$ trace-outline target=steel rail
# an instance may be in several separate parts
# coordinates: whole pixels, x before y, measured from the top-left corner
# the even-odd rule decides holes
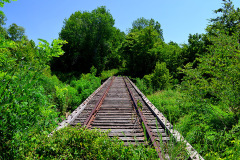
[[[95,106],[86,120],[85,119],[84,126],[86,126],[88,128],[90,127],[91,123],[94,119],[98,110],[99,110],[103,102],[103,101],[105,98],[112,84],[114,79],[115,79],[115,76],[113,76],[111,81],[107,89],[105,90],[103,95],[102,96],[96,104]]]
[[[163,160],[161,152],[162,152],[160,147],[159,146],[156,142],[155,138],[151,129],[148,125],[147,121],[141,110],[141,108],[140,110],[137,104],[137,102],[131,90],[130,89],[130,88],[125,79],[124,77],[123,79],[124,81],[128,91],[132,100],[137,113],[141,119],[146,129],[148,137],[149,137],[157,152],[160,159],[161,160]]]

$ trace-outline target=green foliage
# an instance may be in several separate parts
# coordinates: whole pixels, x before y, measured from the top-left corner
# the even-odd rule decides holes
[[[100,77],[102,81],[103,80],[104,80],[112,76],[116,75],[119,71],[118,69],[113,69],[111,70],[107,70],[102,72]]]
[[[185,75],[183,81],[179,87],[179,91],[165,91],[157,93],[148,97],[155,105],[172,123],[176,125],[178,129],[194,147],[201,154],[207,159],[238,159],[240,151],[239,144],[240,135],[237,133],[239,129],[239,87],[240,72],[239,63],[239,35],[236,29],[238,25],[236,19],[240,9],[234,10],[231,1],[225,1],[223,9],[219,9],[223,14],[212,22],[212,23],[207,29],[208,33],[205,35],[189,35],[189,45],[184,45],[182,56],[187,59],[182,59],[184,64],[187,64],[182,71]]]
[[[102,72],[101,75],[101,79],[103,80],[115,75],[119,72],[119,69],[113,69],[111,70],[107,70]]]
[[[78,92],[79,96],[81,100],[84,100],[96,90],[101,84],[101,79],[97,77],[96,78],[93,74],[87,73],[89,74],[83,74],[79,80],[75,80],[71,81],[70,86],[74,87]]]
[[[6,16],[1,14],[0,15],[0,24],[1,26],[7,24],[5,23],[6,19]]]
[[[106,70],[110,70],[112,69],[121,67],[123,62],[123,58],[120,53],[121,51],[122,44],[125,39],[125,33],[120,31],[119,29],[113,28],[113,33],[109,40],[110,50],[111,53],[108,53],[106,57],[106,64],[104,69]]]
[[[5,66],[2,67],[1,75],[0,79],[1,83],[0,98],[0,115],[3,120],[0,124],[1,142],[1,158],[13,159],[18,153],[18,148],[29,135],[33,129],[39,132],[48,128],[52,125],[56,124],[58,113],[54,109],[55,105],[51,104],[50,101],[49,96],[41,85],[38,85],[38,81],[41,71],[36,69],[32,66],[26,62],[22,61],[18,64],[15,63],[13,67],[8,70],[8,68],[4,68]],[[7,72],[2,72],[4,70]],[[48,122],[52,122],[51,124]]]
[[[61,88],[57,86],[55,86],[56,92],[56,96],[59,106],[60,104],[59,108],[61,113],[65,113],[67,109],[68,105],[68,91],[69,91],[67,87]]]
[[[240,65],[239,56],[240,58],[239,50],[238,35],[234,36],[219,35],[218,37],[209,37],[214,44],[209,47],[209,53],[205,56],[199,58],[199,65],[196,69],[192,69],[191,65],[187,65],[183,71],[186,75],[182,84],[183,89],[186,89],[195,101],[199,103],[204,103],[206,102],[214,104],[224,104],[224,106],[228,106],[230,111],[232,112],[238,117],[240,113],[239,112],[240,101],[239,96],[240,92],[239,91],[240,86],[239,82],[240,76]]]
[[[207,159],[236,159],[240,157],[240,130],[240,97],[240,81],[239,23],[240,15],[240,8],[235,9],[230,0],[223,0],[223,7],[214,12],[219,13],[217,17],[210,20],[206,34],[199,34],[189,35],[188,43],[181,46],[173,42],[164,43],[161,25],[152,19],[140,18],[133,22],[132,27],[127,36],[114,26],[114,19],[105,7],[100,7],[90,12],[76,12],[64,21],[64,25],[59,35],[62,40],[54,40],[51,45],[46,41],[41,39],[37,47],[33,41],[26,38],[24,28],[13,23],[8,29],[4,29],[6,18],[0,10],[0,115],[1,119],[0,124],[0,159],[75,159],[81,157],[85,159],[156,159],[155,149],[141,146],[123,146],[123,142],[116,139],[109,139],[107,135],[94,130],[66,128],[54,134],[53,137],[47,137],[48,133],[54,128],[59,120],[59,116],[72,111],[85,99],[101,85],[101,81],[113,75],[124,71],[133,77],[141,77],[136,79],[136,85],[147,95],[159,90],[168,89],[172,82],[177,90],[165,90],[154,94],[148,97],[155,105],[179,130],[196,149]],[[52,76],[49,64],[54,72],[59,74],[65,83],[61,82],[56,76]],[[0,8],[11,1],[9,0],[0,0]],[[174,144],[169,150],[179,150]],[[101,73],[101,78],[95,77]],[[181,85],[175,85],[181,80]]]
[[[11,54],[10,49],[15,49],[17,46],[15,42],[7,40],[3,37],[0,37],[0,62],[1,72],[6,72],[7,70],[12,68],[16,62],[16,58],[12,57]]]
[[[10,3],[12,1],[18,1],[16,0],[0,0],[0,6],[1,8],[4,7],[5,3]],[[3,11],[0,11],[0,15],[4,15]]]
[[[206,54],[207,50],[207,45],[210,43],[208,39],[207,40],[207,35],[201,34],[193,34],[195,35],[190,34],[188,40],[188,44],[184,44],[182,50],[181,60],[183,65],[185,65],[189,63],[193,63],[195,68],[197,66],[198,62],[197,58],[199,58],[201,56]],[[181,67],[183,67],[182,65]]]
[[[157,31],[158,35],[159,38],[163,40],[164,40],[163,37],[163,29],[162,31],[161,26],[159,22],[157,20],[156,23],[154,19],[150,19],[150,20],[143,18],[145,17],[140,17],[142,18],[139,18],[132,23],[132,29],[130,31],[132,32],[139,31],[147,27],[151,26]]]
[[[239,9],[235,10],[231,1],[228,0],[223,3],[224,4],[223,8],[216,10],[215,13],[221,12],[222,14],[216,18],[211,20],[211,24],[207,28],[208,33],[202,36],[198,35],[189,36],[189,46],[184,46],[184,53],[185,57],[192,56],[195,58],[186,60],[186,65],[182,71],[185,76],[179,88],[184,96],[183,99],[182,104],[175,107],[181,113],[175,121],[179,129],[191,144],[207,159],[238,159],[240,151],[238,146],[240,137],[235,131],[239,129],[240,102],[239,95],[240,64],[239,51],[239,30],[237,29],[239,26]],[[157,106],[161,106],[158,102],[154,102]],[[194,63],[187,63],[189,61]]]
[[[95,66],[99,74],[104,69],[107,61],[107,57],[111,60],[114,56],[107,55],[112,52],[110,51],[115,49],[116,44],[118,44],[118,41],[121,41],[121,38],[111,38],[115,34],[121,36],[121,33],[113,27],[114,23],[114,19],[110,13],[104,6],[99,7],[91,12],[84,12],[78,11],[71,15],[69,19],[65,19],[64,24],[61,31],[59,35],[61,39],[65,40],[69,43],[65,45],[64,44],[63,49],[66,53],[62,57],[52,60],[52,69],[68,72],[76,71],[82,73],[90,71],[91,66]],[[115,44],[110,45],[114,42]],[[114,55],[116,53],[113,51]]]
[[[155,91],[162,90],[168,88],[170,85],[171,75],[170,77],[169,71],[166,67],[166,63],[164,62],[160,63],[158,61],[155,67],[154,71],[152,74],[146,75],[140,80],[138,77],[136,80],[136,84],[142,92],[146,94],[150,94],[154,92]]]
[[[158,109],[161,112],[166,116],[171,123],[175,124],[179,118],[183,115],[187,113],[187,110],[180,104],[183,103],[183,96],[180,92],[171,90],[165,90],[163,91],[159,91],[154,93],[154,94],[147,96],[147,97]]]
[[[141,102],[138,100],[137,101],[137,107],[141,109],[142,111],[143,106]]]
[[[154,75],[152,74],[148,74],[150,75],[145,75],[143,78],[143,80],[148,89],[151,89],[153,87],[152,84],[152,80]]]
[[[62,54],[62,50],[59,48],[62,41],[54,41],[52,47],[44,48],[37,48],[34,42],[23,39],[19,40],[16,42],[3,36],[0,36],[0,80],[1,84],[0,95],[0,117],[4,120],[0,122],[1,145],[0,150],[0,155],[1,159],[15,159],[19,154],[22,145],[32,134],[44,131],[49,131],[53,129],[52,127],[56,125],[58,121],[58,112],[56,112],[56,106],[52,99],[52,95],[45,90],[44,86],[49,83],[42,84],[41,80],[44,74],[48,72],[49,66],[46,64],[50,58]]]
[[[64,53],[63,49],[62,51],[62,46],[65,44],[67,44],[67,41],[58,39],[54,39],[51,44],[51,48],[50,45],[46,40],[40,39],[38,40],[40,41],[38,47],[39,47],[38,54],[40,63],[47,64],[48,64],[50,60],[52,60],[53,57],[59,57],[63,55]]]
[[[153,73],[152,80],[152,86],[153,86],[155,90],[161,90],[167,88],[169,86],[170,80],[171,78],[169,74],[169,70],[166,67],[166,63],[160,63],[158,62],[155,67],[155,69]]]
[[[156,30],[152,27],[154,26],[150,26],[138,31],[132,32],[127,35],[122,48],[122,54],[124,58],[126,61],[126,66],[128,70],[128,74],[131,74],[131,76],[136,77],[142,77],[147,74],[150,74],[154,68],[157,59],[156,58],[156,54],[150,51],[158,41],[162,42],[162,41],[159,37],[158,39],[158,34]]]
[[[151,50],[153,53],[154,51],[157,56],[157,60],[160,62],[164,62],[166,63],[166,67],[168,68],[170,73],[174,78],[178,78],[177,73],[177,68],[183,65],[182,49],[178,46],[180,45],[173,43],[175,42],[171,42],[168,44],[162,44],[164,45],[158,44],[155,46],[157,47]]]
[[[96,71],[93,66],[92,68],[93,73],[84,74],[77,80],[72,80],[69,84],[67,83],[63,83],[55,76],[47,75],[49,76],[43,75],[41,76],[39,84],[40,84],[45,87],[46,92],[50,94],[51,96],[51,102],[55,104],[57,109],[60,113],[61,115],[65,115],[67,112],[71,112],[74,110],[89,96],[101,85],[101,79],[95,76],[96,72]]]
[[[131,75],[133,77],[139,77],[141,78],[147,75],[152,73],[157,62],[165,62],[168,69],[171,75],[175,79],[176,83],[182,78],[178,72],[178,68],[183,66],[186,61],[188,55],[185,55],[181,47],[177,44],[173,42],[170,42],[167,44],[163,42],[162,33],[162,29],[160,28],[160,24],[152,19],[148,20],[144,18],[140,18],[133,22],[133,25],[131,30],[126,37],[126,39],[123,44],[121,49],[122,53],[121,53],[125,61],[127,70],[127,74]]]
[[[185,113],[179,119],[177,123],[179,129],[193,146],[208,159],[238,159],[240,151],[238,146],[240,137],[235,131],[239,129],[240,102],[239,95],[240,64],[239,53],[239,33],[238,29],[239,9],[235,10],[231,1],[224,1],[224,6],[214,12],[216,13],[222,12],[222,14],[216,18],[211,20],[211,24],[207,28],[208,33],[202,37],[190,37],[189,41],[190,45],[187,50],[194,54],[196,58],[193,62],[186,65],[182,71],[186,75],[183,79],[183,81],[180,86],[180,91],[184,93],[185,97],[183,102],[180,109],[181,113]],[[189,112],[182,112],[181,109],[186,110]]]
[[[234,115],[225,110],[221,105],[199,104],[191,100],[189,96],[176,90],[164,90],[166,91],[157,92],[147,97],[167,118],[172,124],[176,126],[177,130],[181,132],[186,139],[205,159],[216,159],[220,158],[231,159],[238,159],[240,151],[239,144],[240,135],[239,128],[239,121],[235,121]],[[229,126],[227,130],[225,126]]]
[[[62,114],[60,115],[64,115],[68,112],[72,112],[74,110],[89,96],[101,85],[101,79],[97,77],[96,78],[94,74],[96,74],[96,70],[92,72],[94,73],[82,74],[82,75],[80,79],[71,81],[70,84],[65,84],[58,80],[59,79],[55,76],[51,77],[43,77],[41,84],[50,84],[48,85],[44,85],[47,91],[51,92],[52,97],[52,101],[56,104],[58,111]]]
[[[11,25],[10,25],[7,31],[11,40],[15,41],[19,41],[23,38],[26,37],[25,34],[25,29],[23,27],[19,26],[14,23]]]
[[[216,36],[216,35],[224,33],[224,34],[232,36],[235,33],[239,33],[240,26],[239,24],[240,14],[240,10],[239,8],[235,9],[233,4],[231,0],[223,0],[223,7],[218,9],[213,12],[219,15],[215,18],[211,18],[210,20],[211,24],[207,26],[206,30],[207,30],[210,35],[212,35]]]
[[[54,132],[53,136],[49,137],[47,135],[38,137],[31,142],[27,143],[22,151],[21,158],[24,159],[26,158],[31,159],[92,159],[156,159],[157,155],[155,149],[141,145],[137,147],[131,146],[133,145],[128,146],[124,146],[124,143],[116,138],[109,138],[106,133],[101,132],[97,130],[90,130],[83,128],[72,128],[68,127],[60,130],[61,131]]]
[[[153,92],[152,88],[148,88],[144,80],[139,78],[136,78],[135,81],[136,86],[142,91],[140,92],[144,92],[143,93],[148,95],[149,94],[153,93]]]

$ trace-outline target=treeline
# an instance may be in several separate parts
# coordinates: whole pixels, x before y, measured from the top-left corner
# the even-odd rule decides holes
[[[92,146],[88,144],[96,143],[104,148],[112,148],[112,150],[102,150],[98,148],[91,148],[97,153],[101,152],[100,157],[104,159],[118,157],[128,159],[134,155],[135,159],[147,158],[149,156],[155,157],[155,151],[149,148],[124,147],[121,143],[115,144],[104,135],[98,134],[82,129],[76,131],[68,128],[62,131],[65,136],[59,136],[52,139],[47,136],[66,115],[73,110],[97,88],[101,85],[101,81],[112,75],[128,75],[135,81],[140,90],[144,92],[156,106],[177,128],[198,151],[204,157],[208,159],[214,158],[237,159],[240,155],[240,124],[239,120],[240,110],[240,73],[239,32],[240,8],[235,9],[230,0],[223,0],[223,7],[214,11],[218,17],[210,19],[210,23],[206,27],[206,33],[189,35],[188,44],[178,44],[173,42],[165,43],[160,23],[152,19],[139,18],[133,22],[127,33],[122,32],[114,26],[114,19],[106,7],[100,7],[90,12],[77,11],[64,21],[58,40],[54,40],[51,44],[41,39],[37,46],[32,40],[28,40],[23,27],[13,24],[4,29],[6,17],[1,11],[0,18],[0,80],[1,84],[0,95],[0,132],[1,138],[0,155],[2,159],[47,158],[56,158],[60,156],[64,159],[82,156],[89,159],[100,158],[84,152],[84,148]],[[71,151],[63,153],[69,143],[73,144]],[[74,136],[75,133],[86,135],[87,138]],[[2,8],[4,3],[11,1],[3,0],[0,4]],[[75,142],[82,144],[79,149]]]
[[[189,44],[183,45],[179,45],[173,42],[165,43],[160,23],[152,19],[139,18],[132,23],[132,28],[129,28],[127,34],[114,27],[114,19],[106,7],[100,7],[90,12],[84,12],[78,11],[72,14],[69,18],[64,20],[64,24],[60,33],[59,34],[59,38],[68,42],[61,48],[64,50],[65,54],[52,60],[50,64],[52,72],[60,77],[61,80],[66,81],[69,76],[78,76],[83,73],[88,73],[93,65],[97,70],[97,76],[101,75],[102,71],[106,70],[117,69],[119,70],[118,74],[130,76],[134,78],[144,78],[147,87],[152,86],[154,87],[149,89],[153,91],[166,88],[170,83],[175,84],[180,83],[184,75],[185,74],[179,72],[178,68],[182,67],[191,62],[194,62],[196,58],[205,53],[206,49],[204,46],[205,45],[204,36],[197,34],[189,36]],[[160,67],[162,71],[157,74],[166,74],[161,83],[153,82],[153,84],[147,80],[152,79],[153,73],[158,71]],[[155,78],[156,80],[159,75],[156,75]]]

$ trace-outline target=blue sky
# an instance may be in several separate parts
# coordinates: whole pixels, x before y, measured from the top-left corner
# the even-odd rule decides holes
[[[26,34],[29,39],[33,39],[36,43],[38,38],[44,39],[50,42],[54,39],[58,38],[58,34],[61,30],[65,18],[69,18],[70,15],[76,11],[91,11],[99,6],[106,6],[109,10],[115,20],[115,26],[122,31],[126,32],[128,28],[131,28],[132,22],[138,18],[143,17],[147,19],[153,18],[153,19],[161,24],[163,31],[165,42],[173,41],[180,44],[187,43],[188,37],[189,34],[204,33],[209,19],[216,16],[212,11],[219,8],[223,5],[221,0],[151,0],[147,1],[141,0],[19,0],[10,4],[6,4],[2,10],[8,18],[6,27],[13,23],[23,27],[26,29]],[[232,0],[235,7],[240,7],[240,0]]]

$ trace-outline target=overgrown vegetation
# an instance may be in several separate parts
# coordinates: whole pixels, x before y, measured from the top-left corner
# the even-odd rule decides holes
[[[100,78],[96,77],[96,69],[92,68],[92,73],[84,74],[69,83],[69,84],[61,82],[57,77],[51,74],[49,63],[53,57],[58,57],[64,54],[61,47],[68,42],[61,40],[54,40],[50,45],[47,41],[40,39],[40,43],[37,47],[32,40],[28,40],[25,35],[24,29],[14,24],[7,29],[3,28],[5,18],[5,15],[1,14],[2,20],[0,28],[1,30],[0,41],[0,80],[1,84],[0,93],[0,115],[1,119],[0,124],[0,153],[1,159],[16,159],[20,154],[24,143],[29,144],[32,139],[36,139],[36,135],[47,134],[51,132],[56,126],[62,116],[64,117],[66,113],[72,111],[95,90],[102,84]]]
[[[195,53],[189,63],[184,62],[182,68],[179,68],[179,74],[182,74],[181,83],[174,87],[174,90],[165,90],[149,96],[150,101],[152,101],[160,111],[164,113],[168,119],[172,122],[201,155],[207,159],[238,159],[240,156],[240,150],[239,145],[240,141],[239,128],[240,130],[239,121],[240,110],[239,99],[240,91],[239,81],[240,77],[239,40],[239,25],[240,9],[235,9],[231,1],[224,1],[223,7],[215,11],[215,13],[222,13],[216,18],[210,20],[211,24],[207,28],[207,33],[203,35],[189,35],[189,44],[183,46],[182,51],[183,55],[188,52],[189,56]],[[141,82],[139,86],[148,87],[148,81],[144,77],[142,80],[138,80],[137,83]]]
[[[0,11],[0,80],[1,84],[0,93],[0,153],[1,159],[57,159],[75,159],[78,155],[88,159],[156,159],[156,153],[153,148],[135,147],[125,147],[119,140],[107,138],[107,135],[94,130],[66,128],[57,132],[51,137],[47,136],[66,115],[71,112],[96,89],[101,85],[101,81],[113,75],[127,75],[133,78],[141,91],[150,96],[147,96],[155,105],[177,128],[205,159],[238,159],[240,151],[240,97],[240,44],[240,23],[240,8],[235,9],[230,0],[223,0],[223,7],[215,11],[219,17],[211,19],[205,34],[199,34],[189,35],[188,44],[179,45],[173,42],[165,43],[160,23],[152,19],[140,18],[133,22],[132,27],[126,35],[114,26],[114,20],[107,7],[100,7],[90,12],[84,12],[78,11],[72,14],[69,18],[64,20],[64,24],[59,35],[60,39],[54,40],[51,44],[41,39],[37,46],[32,40],[28,40],[23,27],[13,24],[5,28],[6,16]],[[181,148],[173,145],[168,150],[181,150]],[[2,7],[10,0],[1,0],[0,5]]]
[[[119,70],[117,69],[113,69],[111,70],[107,70],[102,72],[100,77],[102,81],[103,80],[104,80],[110,77],[118,74]]]
[[[83,128],[78,127],[74,128],[68,127],[54,133],[52,137],[48,137],[48,135],[43,135],[37,138],[32,140],[29,144],[25,145],[21,153],[22,158],[28,157],[30,159],[76,159],[136,159],[134,160],[141,159],[157,159],[157,155],[154,148],[146,147],[142,145],[136,146],[131,145],[127,146],[124,146],[124,142],[119,140],[118,138],[109,138],[106,131],[105,133],[95,130],[91,130]]]
[[[226,108],[219,105],[215,105],[207,103],[204,105],[199,105],[196,101],[191,100],[191,96],[184,93],[182,93],[178,90],[164,90],[166,91],[157,92],[153,94],[148,96],[148,98],[168,119],[172,124],[174,124],[176,129],[181,132],[188,142],[206,159],[217,159],[221,158],[230,159],[238,159],[240,155],[239,149],[239,145],[240,141],[239,136],[240,123],[235,121],[234,113],[229,112]]]

